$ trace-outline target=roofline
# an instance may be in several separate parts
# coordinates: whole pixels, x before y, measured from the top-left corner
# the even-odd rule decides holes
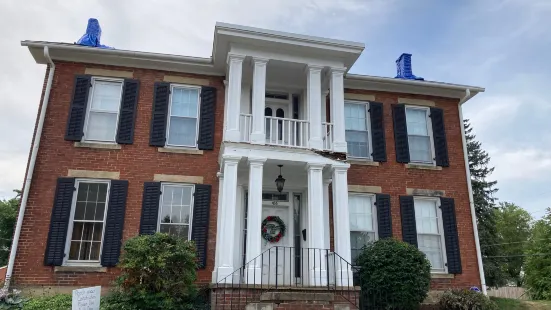
[[[474,86],[447,83],[431,81],[424,81],[403,79],[386,77],[382,77],[366,75],[352,74],[347,74],[345,78],[351,80],[372,81],[370,82],[388,83],[406,85],[439,88],[451,90],[464,90],[468,89],[471,91],[480,92],[484,92],[485,88]]]
[[[292,33],[259,28],[221,22],[216,22],[215,27],[215,32],[218,30],[226,30],[239,32],[243,33],[265,35],[263,36],[294,40],[309,43],[313,43],[341,47],[352,48],[361,50],[365,49],[365,44],[360,42],[351,41],[327,38]]]
[[[206,65],[212,65],[212,57],[207,58],[201,57],[186,56],[178,55],[157,53],[126,50],[114,49],[104,49],[79,45],[75,44],[40,41],[33,41],[25,40],[21,42],[21,46],[32,48],[42,48],[47,45],[51,49],[55,49],[72,50],[91,54],[114,55],[112,56],[130,57],[138,59],[142,59],[179,62],[192,63]]]

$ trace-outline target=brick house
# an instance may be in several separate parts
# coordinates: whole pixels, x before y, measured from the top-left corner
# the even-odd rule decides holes
[[[481,262],[466,156],[461,106],[484,88],[418,80],[411,73],[410,55],[404,54],[398,59],[399,77],[389,78],[347,73],[365,48],[359,43],[216,23],[212,58],[202,58],[101,48],[54,42],[23,41],[37,63],[47,66],[28,169],[22,206],[7,277],[20,286],[51,286],[61,290],[94,285],[107,286],[118,275],[117,264],[123,241],[133,236],[161,231],[196,241],[200,265],[198,283],[282,284],[305,286],[342,286],[353,278],[352,267],[360,249],[370,241],[392,236],[418,246],[431,261],[433,278],[430,288],[484,286]]]

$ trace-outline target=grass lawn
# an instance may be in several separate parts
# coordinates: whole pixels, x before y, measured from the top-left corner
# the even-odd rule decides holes
[[[511,299],[499,298],[491,297],[491,299],[497,303],[500,310],[551,310],[551,301],[520,301],[515,299]]]

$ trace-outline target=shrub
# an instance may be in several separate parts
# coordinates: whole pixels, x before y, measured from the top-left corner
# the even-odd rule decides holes
[[[71,309],[72,305],[72,295],[68,294],[58,294],[54,295],[35,297],[31,297],[27,303],[25,303],[24,310],[66,310]]]
[[[440,298],[439,305],[441,310],[497,310],[499,309],[496,303],[492,301],[482,293],[465,289],[461,290],[451,290],[444,292]]]
[[[430,263],[422,252],[412,245],[395,239],[390,238],[380,240],[364,248],[358,259],[360,284],[362,291],[362,302],[364,307],[374,307],[384,309],[417,309],[419,305],[427,296],[430,285]]]
[[[20,296],[21,291],[13,289],[11,292],[7,289],[2,288],[1,290],[0,288],[0,309],[22,309],[25,300]]]
[[[105,300],[107,309],[125,310],[142,309],[148,309],[152,310],[161,309],[169,310],[192,309],[192,303],[197,291],[194,285],[197,265],[194,242],[180,238],[160,233],[152,235],[144,235],[135,237],[128,240],[125,245],[123,255],[120,262],[121,275],[116,282],[116,287]]]

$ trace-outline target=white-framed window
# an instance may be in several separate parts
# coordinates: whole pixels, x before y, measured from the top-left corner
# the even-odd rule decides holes
[[[348,197],[349,213],[350,236],[351,248],[351,261],[354,265],[361,252],[363,247],[373,242],[378,239],[377,228],[377,217],[375,205],[375,195],[369,194],[365,194],[349,193]]]
[[[435,159],[431,120],[430,119],[430,109],[427,107],[418,107],[406,106],[406,115],[408,138],[410,158],[411,162],[416,163],[435,164],[434,157]]]
[[[186,147],[195,148],[197,145],[199,120],[200,102],[200,87],[180,85],[171,85],[171,91],[169,103],[169,111],[167,119],[167,146],[178,147]]]
[[[110,181],[106,180],[80,179],[76,179],[75,184],[76,190],[73,197],[66,246],[65,265],[71,265],[88,264],[99,265],[100,261],[109,197]]]
[[[347,144],[347,150],[348,156],[355,158],[367,159],[371,159],[371,139],[369,109],[369,102],[349,101],[345,101],[345,137]]]
[[[84,141],[115,143],[116,139],[119,115],[121,99],[123,88],[123,80],[106,78],[93,77],[91,81],[92,85],[89,96],[84,128]]]
[[[158,230],[159,232],[181,237],[187,240],[191,240],[191,231],[193,208],[193,202],[194,186],[189,184],[169,183],[161,183],[161,192],[159,212]]]
[[[440,207],[440,200],[436,198],[415,197],[414,200],[415,214],[417,234],[418,248],[421,251],[426,255],[431,264],[431,272],[447,272],[446,261],[445,240],[443,230],[442,213]]]

